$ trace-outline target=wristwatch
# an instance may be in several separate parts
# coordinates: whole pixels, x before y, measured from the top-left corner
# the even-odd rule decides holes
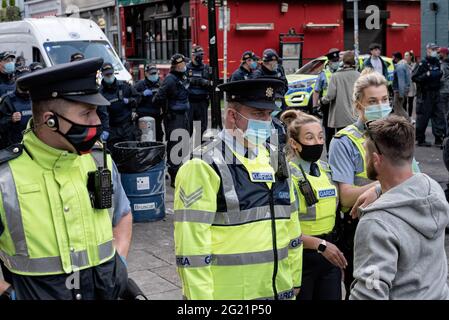
[[[325,240],[322,240],[319,245],[317,250],[318,252],[318,253],[322,254],[326,249],[327,248],[327,244]]]

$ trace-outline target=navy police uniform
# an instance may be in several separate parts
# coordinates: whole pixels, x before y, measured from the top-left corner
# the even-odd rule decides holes
[[[208,122],[208,116],[210,81],[209,65],[203,63],[203,58],[204,52],[202,48],[196,45],[192,50],[192,60],[187,65],[187,76],[190,82],[189,87],[190,119],[189,118],[190,126],[190,134],[192,134],[193,128],[193,121],[200,121],[201,125],[201,137],[206,130]]]
[[[101,106],[97,111],[102,123],[104,131],[110,132],[108,141],[112,154],[113,159],[115,155],[114,148],[114,144],[127,141],[135,141],[137,138],[137,129],[133,121],[133,112],[135,111],[140,100],[140,94],[136,92],[134,88],[124,81],[116,79],[108,85],[103,78],[100,88],[100,93],[109,101],[110,105],[106,107]],[[105,63],[101,69],[103,77],[114,75],[114,69],[111,63]]]
[[[15,91],[15,82],[14,73],[10,74],[4,73],[5,72],[0,72],[0,96],[2,96],[5,94],[11,93]],[[0,60],[2,61],[11,58],[15,59],[15,55],[10,52],[4,52],[0,53]]]
[[[412,79],[417,85],[416,132],[416,139],[419,145],[425,143],[425,132],[430,119],[432,122],[432,132],[435,138],[435,144],[441,144],[445,135],[446,127],[445,116],[440,104],[440,81],[442,74],[439,58],[435,57],[427,57],[422,60],[413,72]]]
[[[172,132],[177,129],[183,129],[189,132],[190,130],[189,119],[189,111],[190,107],[189,100],[189,82],[185,72],[181,72],[175,71],[174,67],[178,64],[186,61],[185,57],[181,54],[175,54],[171,59],[172,70],[171,70],[164,80],[161,87],[153,99],[153,102],[163,110],[163,118],[167,142],[168,166],[168,172],[171,178],[172,185],[174,183],[175,177],[181,163],[175,163],[170,155],[172,148],[182,140],[181,136],[176,140],[172,140],[171,137]]]
[[[16,88],[14,92],[7,94],[0,98],[0,134],[1,138],[0,143],[0,149],[22,141],[23,133],[32,114],[31,107],[31,101],[28,92],[24,92]],[[27,74],[31,72],[28,67],[19,67],[16,71],[16,75],[18,78],[23,75]],[[20,112],[21,116],[21,120],[18,122],[12,122],[12,115],[17,112]]]
[[[257,61],[257,59],[255,55],[252,51],[245,51],[242,56],[241,60],[241,64],[238,69],[235,70],[232,75],[230,80],[231,82],[236,81],[246,80],[254,78],[254,73],[251,69],[249,70],[243,67],[243,63],[248,59],[253,59],[251,60]]]
[[[159,90],[161,85],[160,79],[158,73],[156,66],[152,65],[147,65],[144,71],[152,75],[157,75],[157,80],[153,81],[146,77],[142,80],[138,81],[134,87],[136,91],[142,95],[141,100],[137,108],[138,118],[145,117],[151,117],[155,119],[156,133],[156,141],[164,141],[164,134],[162,128],[162,119],[161,108],[156,105],[153,101],[153,98]]]

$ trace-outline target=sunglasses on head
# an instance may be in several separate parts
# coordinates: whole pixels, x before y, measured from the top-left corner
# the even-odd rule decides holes
[[[370,120],[365,123],[366,130],[366,134],[369,138],[374,144],[377,150],[379,155],[382,155],[382,153],[376,141],[373,137],[372,133],[370,129],[370,125],[376,120]]]

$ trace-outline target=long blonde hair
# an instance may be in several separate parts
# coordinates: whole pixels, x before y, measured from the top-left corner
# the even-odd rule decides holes
[[[281,119],[287,126],[287,139],[291,138],[296,141],[299,141],[300,132],[302,127],[307,124],[312,123],[317,123],[321,124],[320,120],[314,116],[305,113],[297,110],[288,110],[282,114]],[[287,153],[290,159],[294,155],[294,151],[291,147],[287,141]]]

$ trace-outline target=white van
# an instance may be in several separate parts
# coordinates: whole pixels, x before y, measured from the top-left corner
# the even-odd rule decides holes
[[[115,74],[117,79],[127,81],[133,80],[130,73],[126,70],[112,46],[105,35],[95,22],[88,19],[57,17],[47,17],[49,18],[31,19],[25,19],[20,21],[0,23],[0,52],[5,51],[10,51],[14,52],[16,56],[24,56],[27,65],[33,62],[40,62],[46,67],[69,62],[70,58],[73,53],[80,52],[84,54],[85,58],[102,57],[104,61],[112,63],[115,69]]]

